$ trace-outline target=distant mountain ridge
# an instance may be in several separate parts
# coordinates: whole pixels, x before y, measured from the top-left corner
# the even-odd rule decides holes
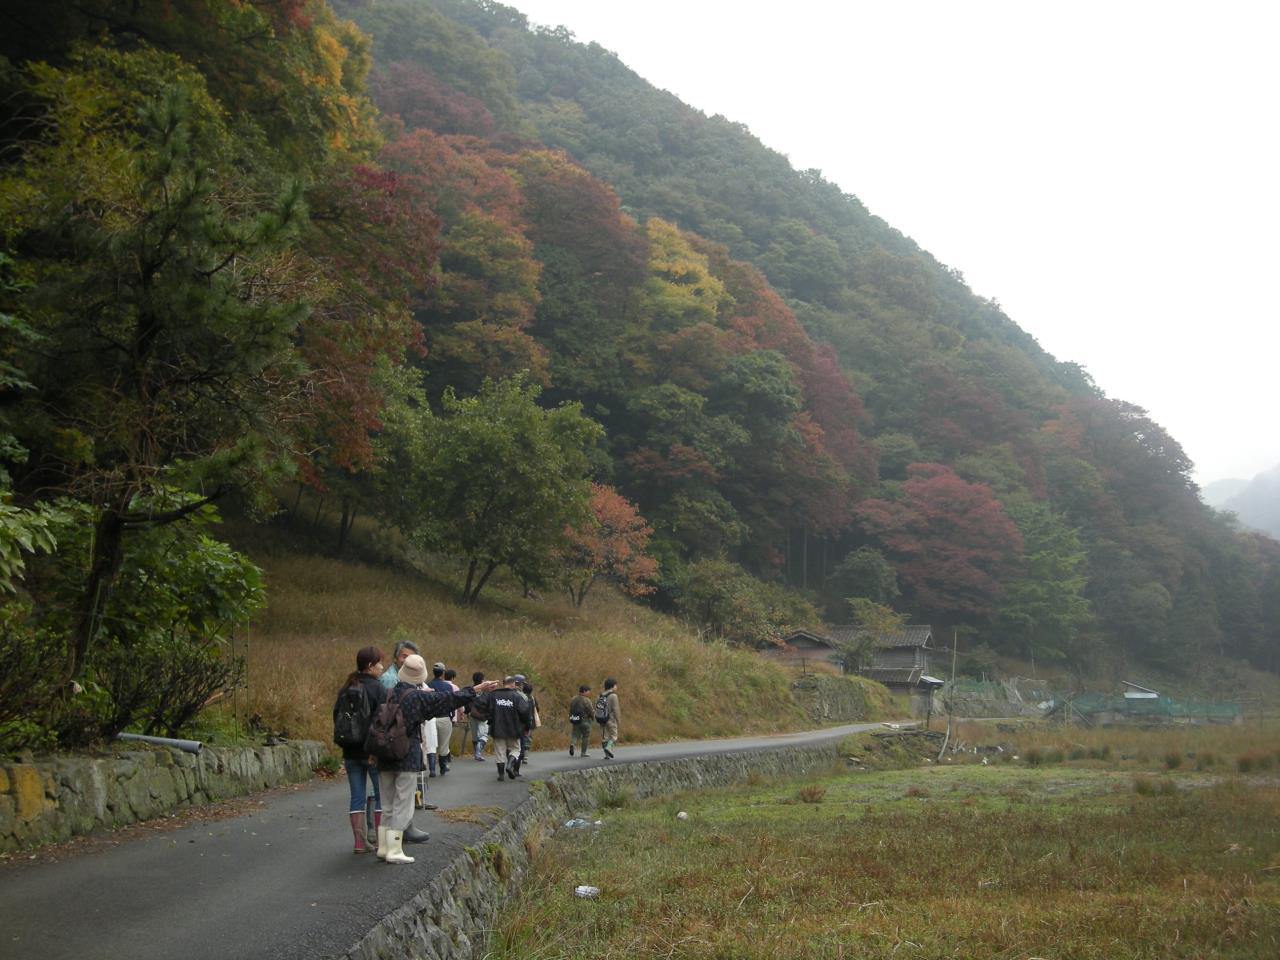
[[[1245,483],[1242,489],[1227,498],[1221,505],[1220,509],[1234,512],[1243,525],[1280,538],[1280,463],[1272,468],[1257,475]]]
[[[1205,503],[1217,509],[1222,509],[1229,500],[1244,490],[1250,483],[1250,479],[1240,478],[1226,478],[1213,481],[1201,487],[1201,496]]]

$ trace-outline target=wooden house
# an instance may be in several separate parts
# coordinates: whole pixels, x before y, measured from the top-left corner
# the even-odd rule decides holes
[[[843,671],[843,651],[837,647],[830,637],[812,631],[798,630],[785,637],[781,645],[765,651],[766,656],[790,666],[797,666],[804,670],[811,670],[815,667],[828,672],[832,670]]]
[[[920,686],[921,678],[932,673],[932,656],[937,652],[932,645],[931,625],[904,625],[898,630],[876,634],[873,639],[870,663],[859,672],[895,690],[912,690]],[[837,647],[851,647],[863,642],[869,634],[868,629],[858,626],[842,626],[831,629],[831,638]]]

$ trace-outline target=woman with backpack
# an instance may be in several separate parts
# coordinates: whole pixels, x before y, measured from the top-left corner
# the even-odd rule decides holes
[[[425,766],[422,739],[422,725],[428,719],[449,714],[473,700],[475,696],[496,688],[498,683],[491,681],[457,691],[443,692],[419,687],[427,680],[427,668],[422,656],[414,654],[406,658],[398,671],[397,683],[371,721],[366,745],[370,753],[377,757],[381,791],[389,799],[385,824],[378,831],[378,858],[388,863],[412,863],[415,859],[403,853],[404,833],[411,823],[414,811],[414,794],[418,776]]]
[[[350,792],[349,820],[354,839],[354,854],[366,853],[366,809],[367,781],[372,780],[375,829],[381,826],[380,784],[376,764],[365,749],[365,740],[371,718],[385,698],[386,692],[378,680],[382,672],[382,652],[375,646],[366,646],[356,653],[356,672],[351,673],[336,699],[333,710],[335,744],[341,748]]]

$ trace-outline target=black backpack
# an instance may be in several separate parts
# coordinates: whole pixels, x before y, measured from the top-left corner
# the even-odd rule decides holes
[[[367,753],[381,760],[397,762],[406,759],[410,750],[410,739],[408,725],[401,706],[400,698],[394,692],[378,708],[373,714],[364,743],[364,748]]]
[[[595,705],[595,718],[596,722],[603,725],[608,723],[609,719],[609,711],[607,698],[608,694],[602,692],[597,699]]]
[[[371,713],[368,696],[364,688],[364,683],[347,687],[339,693],[335,710],[333,733],[333,742],[343,748],[358,749],[363,747],[369,729]]]

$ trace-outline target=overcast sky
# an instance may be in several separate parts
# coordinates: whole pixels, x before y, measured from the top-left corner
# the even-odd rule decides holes
[[[948,265],[960,269],[976,293],[997,301],[1054,356],[1084,365],[1107,394],[1142,405],[1185,446],[1201,482],[1249,476],[1280,462],[1274,371],[1280,338],[1276,293],[1280,219],[1279,2],[1027,2],[1023,0],[788,0],[509,0],[536,24],[565,25],[583,42],[597,41],[652,83],[705,112],[741,122],[800,169],[815,168]]]

